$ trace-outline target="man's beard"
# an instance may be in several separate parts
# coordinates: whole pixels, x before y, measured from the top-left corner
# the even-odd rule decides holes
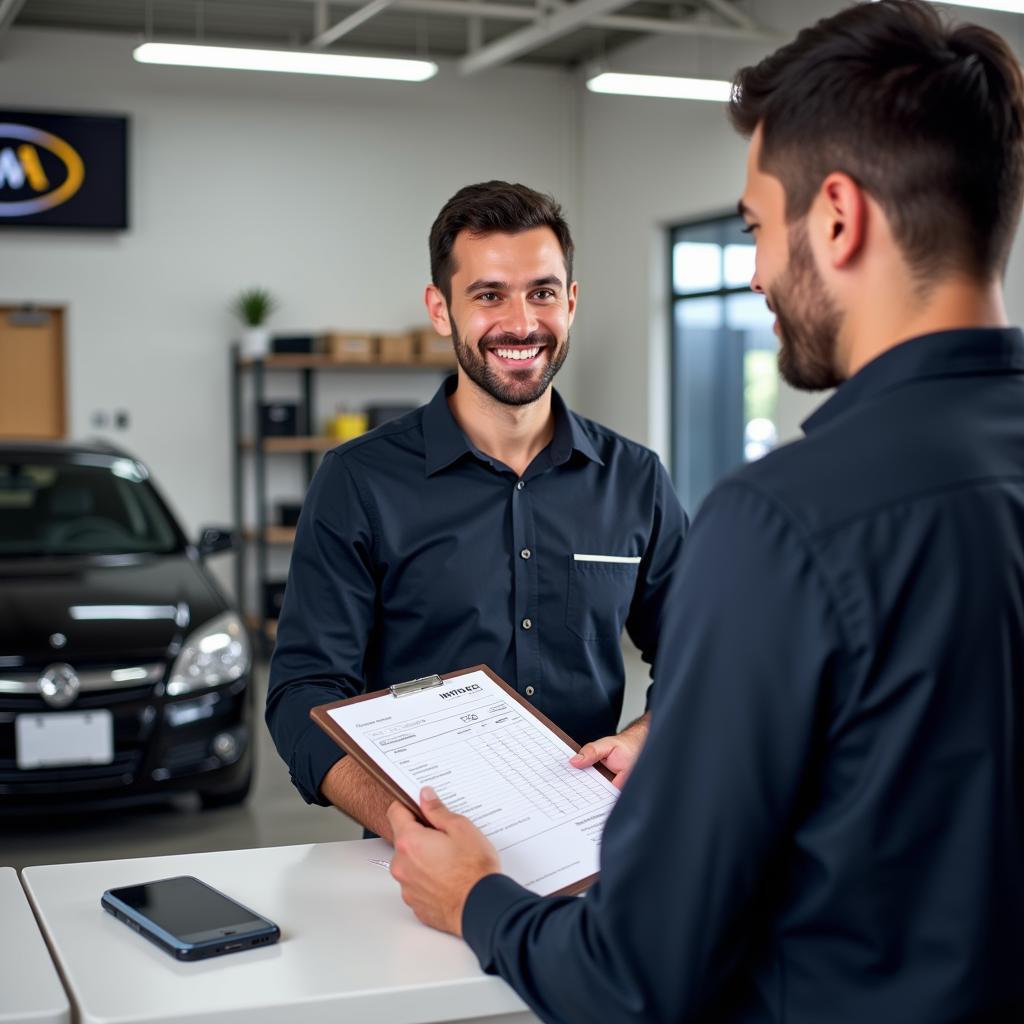
[[[554,334],[534,332],[524,338],[506,334],[486,335],[472,347],[461,339],[454,319],[449,312],[454,351],[459,364],[471,380],[494,399],[506,405],[519,406],[533,403],[543,395],[564,362],[569,350],[569,334],[560,347]],[[543,347],[548,353],[546,364],[538,377],[534,368],[517,371],[509,368],[504,376],[489,366],[483,347],[496,348],[504,345],[517,347],[526,345]]]
[[[778,319],[780,339],[778,362],[780,374],[794,388],[811,391],[833,388],[842,382],[835,365],[837,342],[842,318],[815,265],[805,224],[801,222],[791,227],[789,235],[789,261],[787,267],[766,293],[769,305]]]

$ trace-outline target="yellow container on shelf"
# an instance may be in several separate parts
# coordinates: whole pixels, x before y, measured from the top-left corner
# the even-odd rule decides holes
[[[364,412],[339,411],[328,424],[328,434],[342,442],[356,438],[369,430],[369,422],[368,415]]]

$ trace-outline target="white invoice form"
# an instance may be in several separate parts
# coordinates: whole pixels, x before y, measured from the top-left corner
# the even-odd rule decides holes
[[[594,768],[576,769],[567,763],[574,751],[485,674],[477,670],[446,680],[443,685],[399,697],[387,696],[331,709],[329,715],[417,804],[421,787],[429,784],[450,809],[469,818],[496,845],[504,873],[539,895],[548,895],[597,873],[601,833],[619,791]]]

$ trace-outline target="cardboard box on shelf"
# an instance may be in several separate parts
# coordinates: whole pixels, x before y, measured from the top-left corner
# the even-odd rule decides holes
[[[371,363],[375,361],[375,347],[373,335],[368,332],[329,331],[323,337],[323,344],[324,350],[335,362],[350,363]]]
[[[454,367],[456,363],[452,339],[438,334],[432,327],[424,327],[416,330],[417,346],[417,361],[422,364]]]
[[[400,334],[381,335],[378,339],[377,352],[377,361],[383,364],[406,364],[415,362],[416,348],[416,340],[412,332],[405,332]]]

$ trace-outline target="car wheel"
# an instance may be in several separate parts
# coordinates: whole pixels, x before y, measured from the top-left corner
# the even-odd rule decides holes
[[[228,807],[243,803],[248,796],[251,788],[253,773],[251,767],[243,781],[238,785],[230,789],[222,790],[200,791],[199,795],[203,810]]]

